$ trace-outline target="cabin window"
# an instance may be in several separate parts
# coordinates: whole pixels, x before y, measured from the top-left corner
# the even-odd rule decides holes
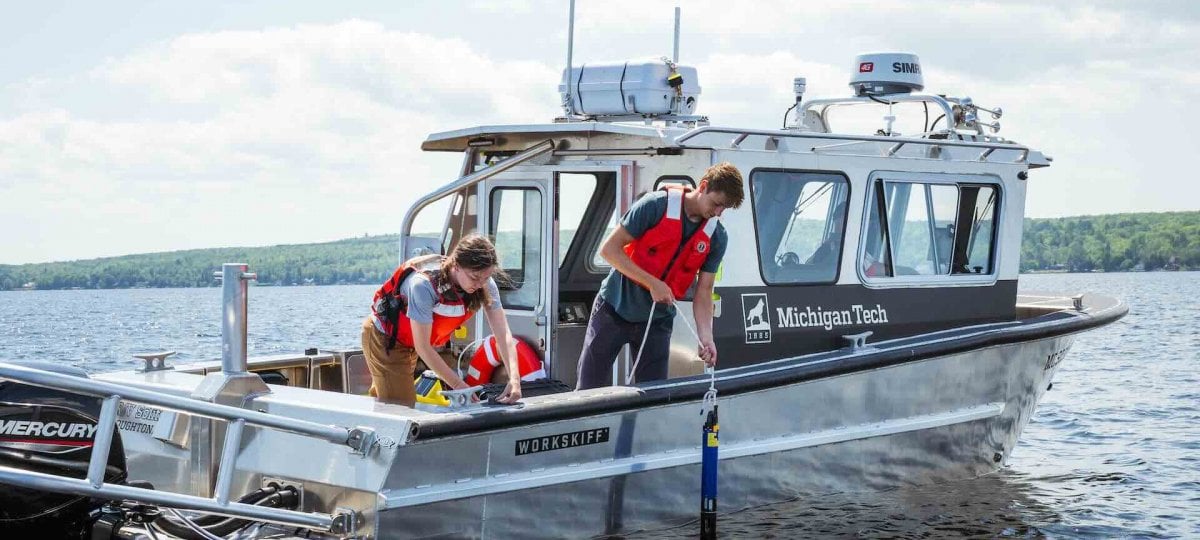
[[[995,186],[963,183],[933,183],[881,180],[874,183],[869,205],[867,226],[864,233],[864,247],[860,264],[863,275],[868,278],[910,276],[969,275],[991,274],[994,270],[994,253],[995,223],[998,213],[998,192]]]
[[[840,174],[765,170],[754,170],[750,176],[751,196],[757,235],[760,266],[764,282],[768,284],[788,284],[834,282],[837,277],[846,218],[849,187],[847,179]]]
[[[490,233],[495,242],[502,269],[507,276],[496,280],[504,307],[511,309],[534,309],[539,301],[542,276],[540,257],[542,241],[542,195],[538,190],[527,188],[503,187],[492,190],[490,197]]]
[[[580,173],[558,173],[558,220],[559,226],[558,265],[561,267],[578,232],[589,205],[598,187],[598,180],[596,174]]]

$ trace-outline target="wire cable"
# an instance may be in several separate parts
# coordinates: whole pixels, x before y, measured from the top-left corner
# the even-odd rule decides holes
[[[212,534],[203,528],[197,525],[177,510],[173,508],[166,508],[166,510],[182,522],[185,526],[198,534],[207,540],[223,540],[222,538]]]
[[[788,116],[792,110],[793,110],[799,105],[799,101],[798,101],[787,109],[784,114],[783,117],[782,129],[787,129],[787,122]]]
[[[931,133],[934,129],[939,121],[945,118],[945,114],[942,114],[937,117],[929,127],[927,130],[927,133]]]

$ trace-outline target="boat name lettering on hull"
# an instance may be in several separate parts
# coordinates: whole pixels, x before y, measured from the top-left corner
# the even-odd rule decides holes
[[[874,307],[853,304],[848,309],[834,310],[828,310],[820,306],[814,308],[810,306],[799,307],[793,306],[776,308],[779,328],[801,328],[818,327],[831,331],[834,327],[889,323],[886,309],[877,303]]]
[[[515,455],[519,456],[534,453],[571,448],[588,445],[606,443],[609,439],[609,428],[605,427],[561,434],[517,440],[515,444]]]
[[[1044,370],[1048,370],[1053,368],[1059,364],[1066,356],[1069,351],[1069,346],[1068,346],[1047,355],[1045,363]]]
[[[135,404],[123,403],[118,407],[118,416],[117,427],[122,431],[146,434],[152,434],[156,423],[161,418],[163,411],[157,408]]]

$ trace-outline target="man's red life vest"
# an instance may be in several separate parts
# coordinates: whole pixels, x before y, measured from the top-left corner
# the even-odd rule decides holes
[[[683,239],[683,202],[685,188],[667,185],[667,206],[663,218],[653,227],[624,247],[625,253],[642,269],[664,281],[671,289],[676,299],[683,299],[696,278],[711,250],[711,239],[719,222],[716,218],[707,219],[687,240]]]
[[[441,283],[439,269],[421,270],[410,260],[401,265],[374,295],[373,310],[378,325],[389,338],[388,351],[398,342],[410,348],[414,346],[410,319],[407,316],[408,299],[400,293],[401,284],[415,273],[420,272],[431,282],[437,296],[437,301],[433,308],[433,316],[430,342],[435,347],[445,345],[449,340],[453,332],[469,319],[474,314],[468,311],[456,288],[451,283]]]

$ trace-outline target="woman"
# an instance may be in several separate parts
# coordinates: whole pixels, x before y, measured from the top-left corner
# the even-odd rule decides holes
[[[468,387],[459,375],[446,363],[435,349],[446,344],[454,331],[482,308],[496,339],[502,360],[508,369],[509,379],[505,390],[496,400],[502,403],[514,403],[521,398],[520,378],[515,347],[492,275],[498,271],[498,256],[492,243],[479,234],[465,236],[447,257],[435,255],[417,257],[403,263],[375,294],[372,314],[363,323],[362,346],[372,380],[370,395],[412,407],[415,403],[414,373],[418,356],[445,383],[455,390]]]

